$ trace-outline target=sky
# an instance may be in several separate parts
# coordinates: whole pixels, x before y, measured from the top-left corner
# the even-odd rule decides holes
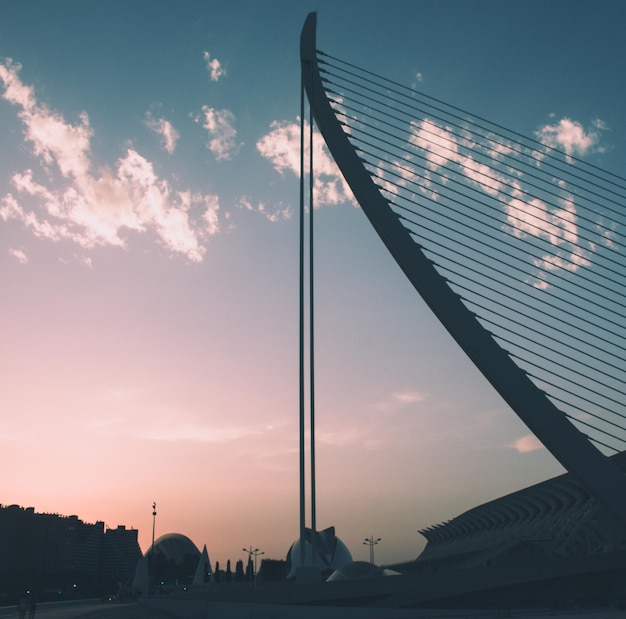
[[[299,532],[298,411],[299,34],[308,12],[318,10],[318,48],[529,136],[556,136],[591,162],[623,176],[626,165],[624,6],[623,1],[315,1],[231,2],[0,0],[0,315],[3,326],[0,353],[0,503],[136,528],[143,551],[151,546],[152,502],[157,502],[156,534],[185,533],[215,561],[245,559],[244,547],[257,547],[269,558],[283,559]],[[356,561],[370,558],[364,538],[377,537],[376,563],[391,563],[416,558],[425,543],[418,530],[452,518],[481,503],[560,474],[562,470],[465,357],[406,280],[351,197],[333,165],[320,150],[316,221],[316,345],[317,526],[334,526]]]

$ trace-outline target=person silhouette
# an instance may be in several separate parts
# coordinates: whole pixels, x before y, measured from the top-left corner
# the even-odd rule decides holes
[[[26,614],[27,604],[25,597],[21,597],[18,604],[19,618],[20,619],[25,619]]]
[[[34,597],[31,597],[29,601],[29,606],[28,604],[29,612],[29,619],[34,619],[35,615],[36,607],[36,601]]]

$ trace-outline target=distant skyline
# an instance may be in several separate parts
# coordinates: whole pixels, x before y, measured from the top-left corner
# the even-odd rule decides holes
[[[318,9],[318,46],[325,51],[525,134],[559,141],[589,162],[626,177],[624,5],[621,1],[497,1],[493,0],[355,1],[196,2],[147,1],[91,3],[74,0],[4,0],[0,5],[0,310],[4,328],[0,359],[0,465],[0,503],[137,528],[144,553],[151,543],[153,501],[157,502],[156,537],[176,531],[207,547],[212,563],[245,559],[244,547],[261,548],[267,558],[284,559],[298,532],[298,306],[299,34],[308,12]],[[370,558],[364,538],[382,538],[376,549],[377,564],[416,558],[425,544],[417,530],[457,516],[476,505],[561,473],[562,469],[493,391],[434,318],[387,253],[318,140],[316,194],[317,525],[334,527],[357,561]]]

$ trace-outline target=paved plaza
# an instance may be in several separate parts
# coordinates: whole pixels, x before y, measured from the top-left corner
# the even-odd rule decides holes
[[[61,605],[41,605],[36,609],[35,619],[172,619],[172,615],[163,612],[138,603],[112,603],[86,602],[82,604],[76,604],[71,606]],[[0,619],[18,619],[18,608],[7,607],[0,609]]]

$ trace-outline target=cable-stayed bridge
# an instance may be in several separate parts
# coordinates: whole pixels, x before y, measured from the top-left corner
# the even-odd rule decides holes
[[[315,39],[315,14],[309,15],[300,39],[303,81],[313,117],[329,149],[364,212],[405,274],[455,340],[520,418],[568,471],[582,481],[592,494],[626,525],[626,479],[606,456],[626,449],[626,253],[623,242],[626,219],[626,181],[580,159],[574,143],[558,144],[549,133],[535,141],[318,50]]]
[[[316,14],[310,14],[301,35],[302,78],[311,113],[329,149],[365,214],[408,279],[461,347],[509,405],[570,473],[472,509],[449,522],[421,531],[429,541],[423,557],[393,567],[400,572],[392,577],[373,575],[356,561],[339,570],[345,577],[325,583],[313,560],[318,536],[315,527],[313,354],[310,358],[311,530],[304,527],[305,438],[304,417],[304,225],[300,225],[300,422],[301,522],[300,553],[290,551],[290,567],[302,568],[293,586],[267,582],[258,587],[212,589],[147,600],[150,605],[186,616],[255,616],[259,613],[279,617],[387,617],[464,616],[480,614],[536,605],[542,615],[563,602],[626,603],[626,323],[624,227],[626,223],[626,181],[580,160],[574,142],[557,147],[551,135],[532,140],[316,49]],[[301,143],[301,215],[304,211],[304,134]],[[313,348],[313,285],[309,298],[310,353]],[[312,284],[312,222],[309,224],[309,280]],[[313,163],[310,158],[309,193],[313,194]],[[334,531],[318,544],[333,546]],[[301,101],[301,121],[304,128],[304,95]],[[315,212],[309,195],[310,217]]]

